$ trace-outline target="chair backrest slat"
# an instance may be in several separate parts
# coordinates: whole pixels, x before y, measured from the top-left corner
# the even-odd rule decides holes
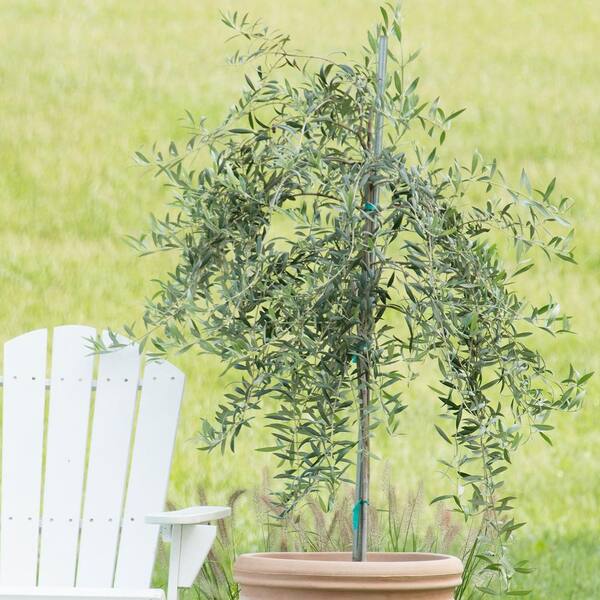
[[[2,483],[0,507],[0,585],[36,585],[43,452],[47,334],[47,330],[36,330],[6,342],[4,349],[3,434],[2,445]]]
[[[38,581],[39,586],[74,586],[75,579],[85,464],[94,358],[89,349],[87,339],[95,337],[95,329],[81,326],[66,326],[53,329],[51,384],[48,413],[45,473]]]
[[[131,466],[114,586],[124,588],[138,588],[150,585],[157,543],[158,527],[144,523],[144,517],[151,512],[163,510],[167,491],[171,461],[184,383],[184,374],[168,362],[148,362],[145,368]]]
[[[140,364],[140,357],[137,345],[131,344],[123,348],[100,356],[85,493],[76,585],[83,587],[112,587],[130,450],[130,444],[135,412]],[[110,344],[108,337],[103,333],[106,342]]]

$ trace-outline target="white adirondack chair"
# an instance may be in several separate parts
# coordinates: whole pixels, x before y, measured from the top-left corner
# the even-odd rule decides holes
[[[83,599],[164,600],[164,591],[150,588],[160,527],[169,531],[171,542],[167,599],[176,600],[179,587],[191,587],[216,536],[216,527],[209,523],[229,515],[230,508],[199,506],[172,512],[163,512],[185,376],[169,362],[147,362],[140,381],[141,358],[136,344],[97,357],[90,353],[88,340],[97,334],[92,327],[66,326],[53,329],[50,379],[46,381],[48,332],[44,329],[33,331],[8,341],[4,346],[2,429],[2,472],[0,502],[0,599]],[[97,380],[93,379],[95,362],[98,362]]]

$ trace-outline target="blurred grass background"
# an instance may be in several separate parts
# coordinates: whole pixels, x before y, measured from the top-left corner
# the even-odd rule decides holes
[[[139,318],[144,297],[153,291],[151,281],[168,263],[154,259],[139,260],[123,241],[123,236],[145,231],[149,212],[161,212],[169,195],[151,175],[133,164],[132,153],[159,141],[184,138],[180,120],[186,109],[217,122],[242,86],[239,72],[225,64],[227,31],[219,22],[219,9],[247,11],[292,34],[296,46],[316,52],[359,49],[366,31],[377,18],[377,2],[369,0],[220,0],[156,0],[145,4],[134,0],[0,0],[0,341],[34,328],[69,323],[119,326]],[[409,49],[423,48],[414,72],[421,76],[423,96],[440,96],[447,108],[468,108],[453,128],[448,144],[457,155],[467,158],[474,147],[498,159],[506,174],[517,181],[522,165],[540,186],[557,174],[559,189],[577,199],[572,217],[576,230],[578,268],[542,264],[528,279],[533,296],[548,286],[574,320],[579,335],[543,343],[557,366],[572,363],[597,371],[600,354],[599,304],[600,298],[600,228],[595,211],[600,178],[600,2],[593,0],[405,0],[405,32]],[[593,377],[584,411],[557,419],[553,448],[536,439],[520,452],[506,484],[519,497],[517,517],[529,523],[517,538],[516,553],[531,558],[538,570],[525,584],[534,589],[533,598],[592,600],[600,597],[600,456],[599,379]],[[199,485],[212,503],[224,502],[233,489],[257,487],[269,457],[251,452],[259,432],[252,432],[233,458],[198,453],[193,440],[199,417],[208,413],[225,391],[217,363],[203,357],[186,356],[174,359],[189,377],[169,497],[176,505],[195,501]],[[391,478],[400,489],[412,490],[423,479],[428,495],[446,491],[453,485],[441,476],[436,460],[445,450],[428,420],[440,410],[428,388],[416,385],[408,394],[411,403],[400,439],[378,441],[377,453],[391,457]],[[242,514],[236,523],[242,534],[253,525]]]

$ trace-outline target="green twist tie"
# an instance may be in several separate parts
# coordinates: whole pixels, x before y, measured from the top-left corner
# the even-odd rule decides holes
[[[366,202],[364,205],[364,210],[367,212],[371,212],[376,211],[378,210],[377,206],[369,202]]]
[[[360,511],[362,506],[369,504],[368,500],[361,499],[354,505],[353,512],[353,529],[356,530],[359,528]]]
[[[357,349],[358,353],[356,354],[352,354],[351,361],[352,363],[357,364],[359,355],[360,354],[367,350],[369,346],[366,342],[362,342],[358,347]]]

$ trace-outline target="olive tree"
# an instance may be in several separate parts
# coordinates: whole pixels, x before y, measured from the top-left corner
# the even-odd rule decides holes
[[[535,190],[524,171],[517,186],[507,183],[495,160],[485,160],[477,150],[466,163],[442,159],[446,136],[461,111],[446,113],[438,101],[421,100],[418,79],[407,76],[417,55],[404,52],[398,12],[384,7],[380,23],[355,60],[343,54],[320,58],[293,49],[289,37],[237,13],[222,18],[246,50],[237,50],[230,61],[246,70],[244,91],[221,124],[211,128],[188,113],[191,134],[184,150],[172,142],[166,152],[137,153],[138,162],[155,167],[173,189],[172,207],[164,218],[153,218],[150,234],[136,240],[141,253],[169,251],[176,255],[174,269],[159,279],[157,294],[146,303],[144,341],[150,340],[156,354],[194,349],[215,355],[237,374],[237,382],[199,432],[206,448],[235,449],[236,441],[260,411],[272,438],[266,450],[280,460],[273,493],[284,513],[292,510],[309,494],[317,494],[328,507],[340,482],[354,479],[356,486],[354,559],[365,560],[369,486],[370,443],[377,428],[396,431],[406,405],[402,387],[421,374],[427,378],[449,419],[434,427],[454,451],[444,466],[457,476],[459,492],[435,499],[449,501],[467,518],[481,518],[480,549],[487,571],[505,586],[513,572],[504,552],[512,531],[520,526],[511,515],[512,498],[502,494],[503,472],[510,466],[511,456],[532,431],[549,441],[549,414],[579,408],[586,378],[575,370],[555,376],[539,351],[537,330],[554,335],[569,330],[569,321],[553,299],[537,307],[519,294],[518,281],[542,258],[574,262],[571,250],[572,232],[563,216],[571,201],[556,194],[554,182]]]

